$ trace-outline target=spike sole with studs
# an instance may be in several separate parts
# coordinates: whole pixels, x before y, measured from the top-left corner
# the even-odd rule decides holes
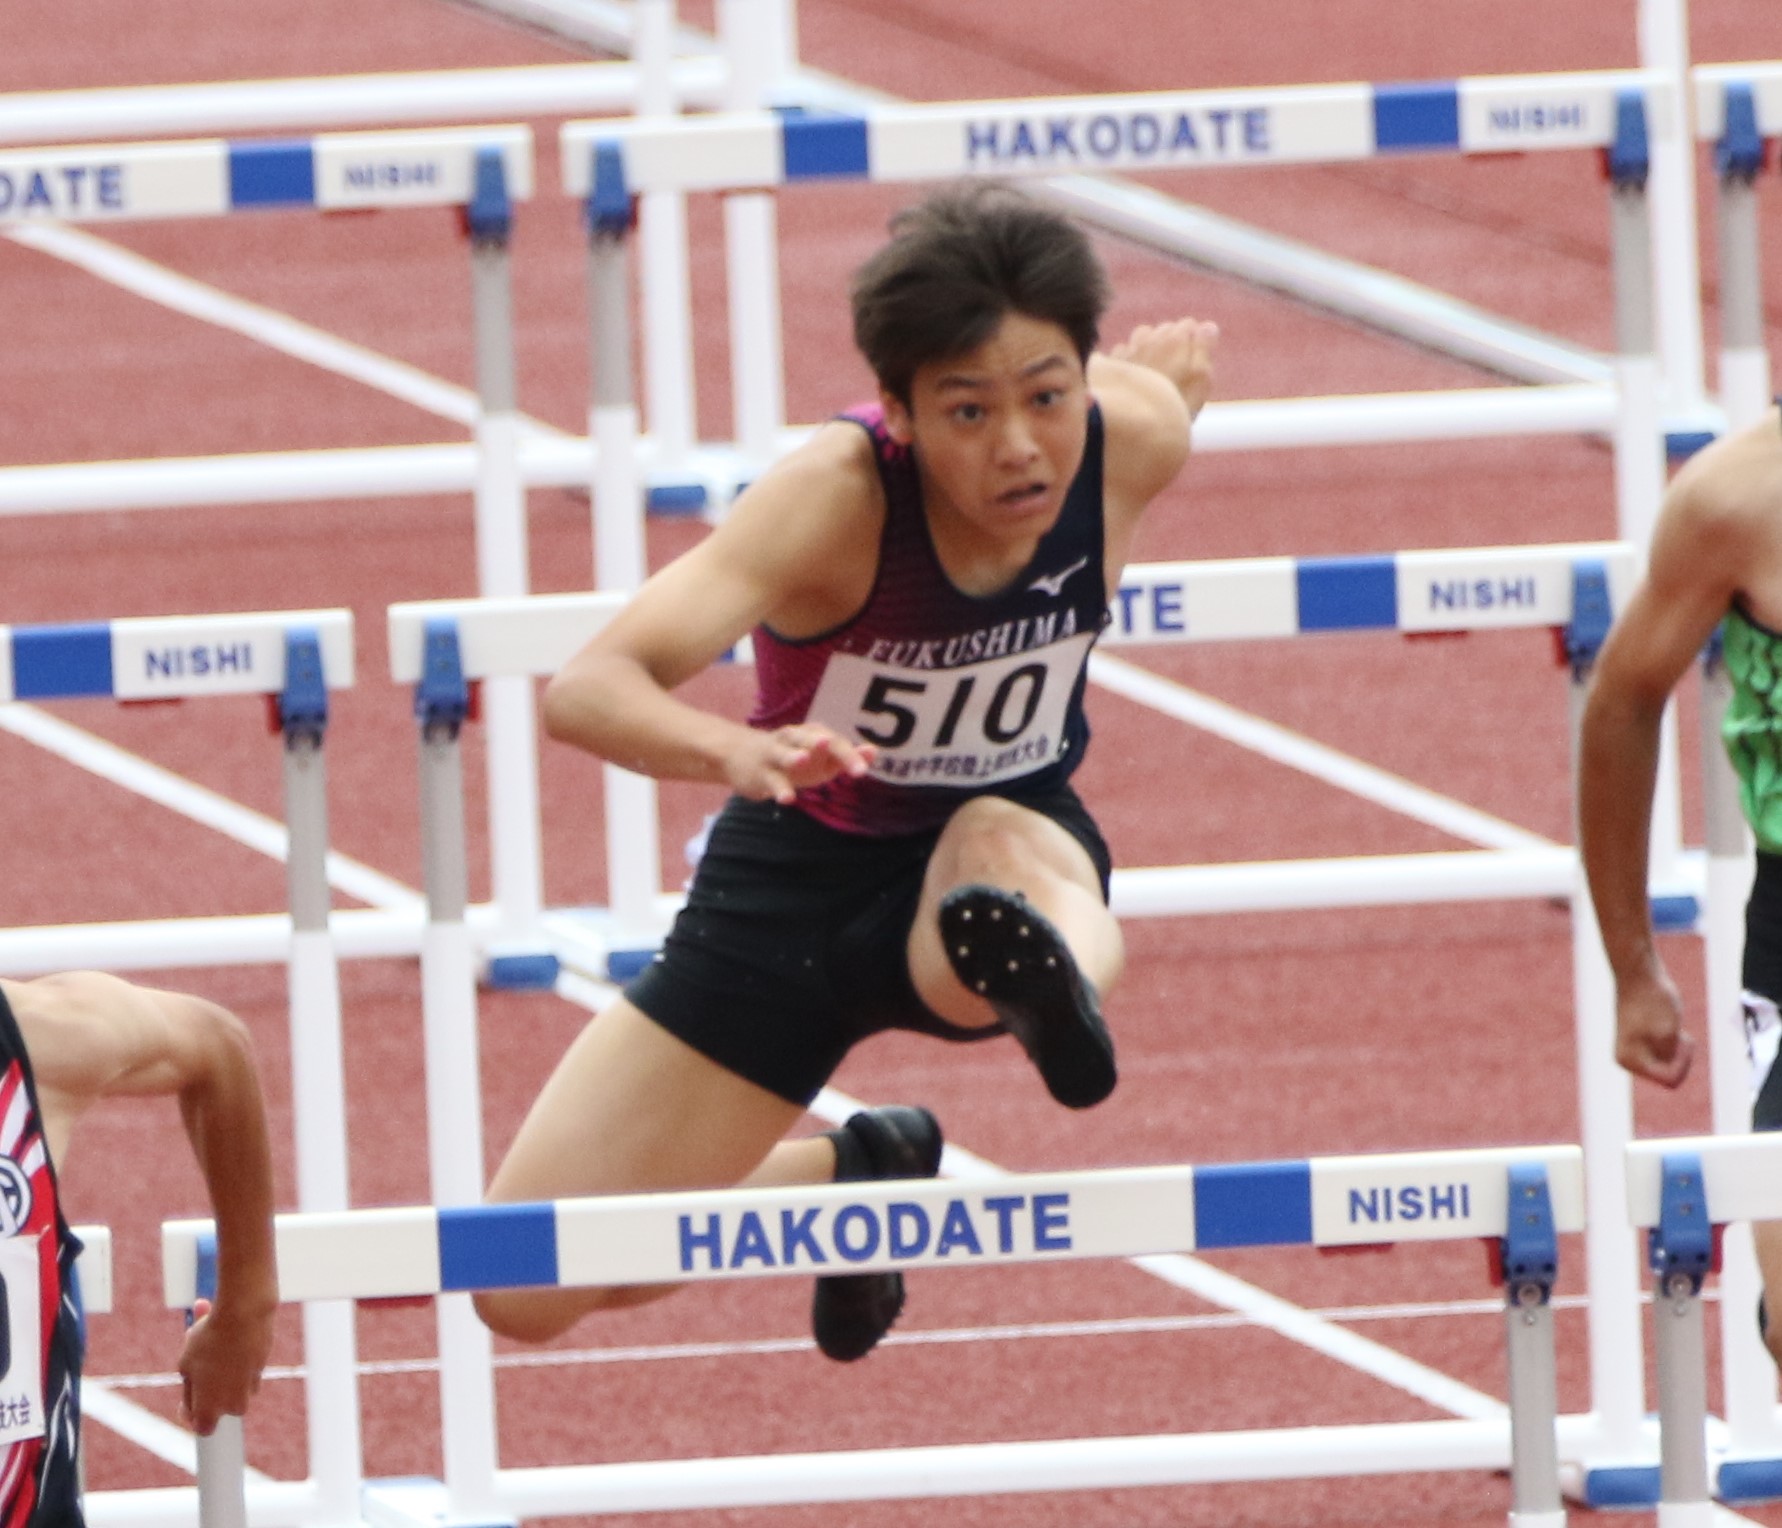
[[[951,966],[964,987],[989,1001],[1004,1025],[1030,1056],[1052,1096],[1069,1108],[1084,1109],[1104,1100],[1118,1081],[1113,1046],[1091,987],[1084,979],[1057,929],[1018,894],[985,885],[966,885],[947,894],[939,908],[940,933]]]

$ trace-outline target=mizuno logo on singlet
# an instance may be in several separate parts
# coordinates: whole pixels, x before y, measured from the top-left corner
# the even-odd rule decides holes
[[[1052,597],[1058,597],[1065,582],[1073,575],[1086,567],[1089,559],[1085,556],[1060,572],[1039,576],[1028,585],[1029,592],[1040,592]]]

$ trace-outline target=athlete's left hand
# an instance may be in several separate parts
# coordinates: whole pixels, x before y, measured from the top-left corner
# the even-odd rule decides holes
[[[1112,347],[1109,353],[1115,358],[1146,366],[1161,373],[1177,387],[1192,417],[1197,415],[1210,394],[1213,377],[1213,359],[1219,334],[1218,324],[1189,317],[1161,324],[1137,326],[1126,340]]]
[[[180,1419],[202,1436],[211,1434],[223,1415],[244,1416],[249,1402],[258,1389],[261,1374],[270,1352],[273,1334],[273,1310],[260,1314],[215,1308],[210,1301],[200,1299],[194,1306],[194,1320],[188,1332],[178,1367],[183,1383]]]

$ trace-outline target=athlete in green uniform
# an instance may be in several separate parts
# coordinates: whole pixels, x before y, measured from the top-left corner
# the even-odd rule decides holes
[[[1671,483],[1655,530],[1647,577],[1617,620],[1597,663],[1584,716],[1579,791],[1580,850],[1617,990],[1617,1061],[1634,1074],[1675,1088],[1688,1073],[1695,1042],[1684,1029],[1679,996],[1655,948],[1647,891],[1649,826],[1663,709],[1672,690],[1719,627],[1734,694],[1723,730],[1728,753],[1739,778],[1743,808],[1758,840],[1757,873],[1747,908],[1743,974],[1747,1023],[1760,1084],[1753,1115],[1756,1129],[1782,1129],[1782,1082],[1774,1068],[1778,1001],[1782,998],[1782,673],[1782,420],[1774,408],[1758,424],[1713,444],[1690,461]],[[1782,1222],[1753,1228],[1768,1307],[1782,1310]],[[1772,1354],[1782,1363],[1782,1322],[1765,1334]]]

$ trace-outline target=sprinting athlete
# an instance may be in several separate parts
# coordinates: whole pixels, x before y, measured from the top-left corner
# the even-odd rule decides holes
[[[0,1528],[78,1528],[82,1521],[77,1463],[82,1326],[74,1267],[80,1247],[63,1214],[56,1171],[67,1164],[74,1127],[90,1106],[106,1097],[174,1094],[214,1205],[218,1240],[217,1298],[202,1307],[187,1335],[180,1363],[183,1419],[204,1435],[214,1430],[221,1415],[244,1413],[270,1349],[277,1296],[272,1234],[272,1174],[263,1104],[246,1031],[232,1015],[202,999],[138,986],[98,973],[77,973],[25,981],[0,980],[0,1334]]]
[[[1138,329],[1111,354],[1094,353],[1109,286],[1088,239],[1074,223],[1003,186],[944,190],[897,219],[889,243],[857,273],[852,294],[855,340],[879,381],[878,404],[833,421],[749,488],[709,538],[655,576],[549,686],[544,714],[552,736],[646,775],[725,784],[734,793],[712,828],[687,900],[659,958],[575,1040],[530,1113],[489,1191],[498,1202],[615,1192],[933,1176],[942,1155],[940,1126],[920,1108],[866,1110],[826,1135],[782,1140],[853,1044],[879,1030],[904,1027],[958,1040],[1012,1034],[1060,1103],[1088,1108],[1115,1087],[1115,1053],[1099,1005],[1123,965],[1122,935],[1106,905],[1109,851],[1069,781],[1085,750],[1084,672],[1142,512],[1184,466],[1192,421],[1208,393],[1215,326],[1190,319]],[[902,1309],[901,1277],[876,1273],[820,1277],[812,1315],[819,1348],[838,1360],[865,1355]],[[662,1290],[542,1290],[484,1294],[478,1309],[498,1332],[541,1341],[594,1307],[649,1299]],[[753,631],[758,697],[746,724],[687,705],[672,692]]]
[[[1746,1019],[1755,1067],[1754,1129],[1782,1130],[1782,1070],[1776,1066],[1777,1002],[1782,998],[1782,674],[1782,419],[1773,408],[1763,421],[1702,450],[1679,471],[1667,494],[1656,526],[1647,577],[1613,627],[1596,665],[1584,717],[1579,791],[1581,847],[1598,920],[1618,991],[1617,1061],[1630,1072],[1672,1088],[1680,1084],[1690,1069],[1695,1043],[1683,1026],[1681,1002],[1654,944],[1647,893],[1648,839],[1661,718],[1667,698],[1718,627],[1733,695],[1723,727],[1724,742],[1739,781],[1742,807],[1757,839],[1756,875],[1747,906],[1742,978]],[[1753,1227],[1769,1311],[1782,1307],[1782,1224]],[[1772,1355],[1782,1362],[1782,1323],[1764,1333]]]

